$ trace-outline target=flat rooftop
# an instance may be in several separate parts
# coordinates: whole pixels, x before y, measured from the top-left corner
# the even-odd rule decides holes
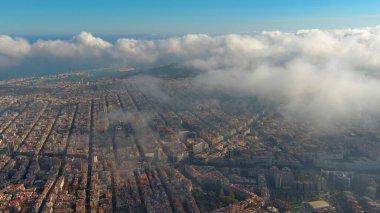
[[[328,207],[330,206],[329,203],[328,203],[325,201],[311,201],[313,202],[308,202],[308,203],[313,209],[314,210],[315,210]]]

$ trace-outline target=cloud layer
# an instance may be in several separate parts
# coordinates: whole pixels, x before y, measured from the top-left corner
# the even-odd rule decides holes
[[[197,84],[209,88],[221,88],[256,95],[262,98],[276,103],[285,115],[318,122],[323,125],[327,123],[358,122],[363,123],[372,121],[380,115],[378,108],[380,101],[380,27],[371,28],[332,30],[328,31],[320,30],[302,30],[294,33],[272,32],[265,32],[255,35],[233,35],[212,36],[200,34],[193,34],[160,40],[139,40],[124,38],[118,39],[115,43],[110,43],[87,32],[83,32],[68,41],[55,40],[51,41],[38,41],[32,44],[21,38],[13,38],[6,35],[0,35],[0,71],[7,72],[44,72],[98,67],[121,66],[130,66],[134,67],[159,65],[171,63],[179,63],[206,70],[206,73],[198,77]]]

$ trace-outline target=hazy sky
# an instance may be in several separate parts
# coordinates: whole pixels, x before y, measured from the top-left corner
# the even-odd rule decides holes
[[[186,1],[182,0],[144,0],[126,1],[94,0],[64,0],[60,1],[44,0],[1,0],[0,5],[0,34],[17,34],[21,35],[34,34],[74,34],[84,31],[100,34],[175,34],[198,33],[223,34],[228,33],[250,33],[265,30],[293,31],[298,29],[313,28],[325,29],[373,26],[380,24],[380,0],[309,0],[305,1],[301,0],[201,0]]]

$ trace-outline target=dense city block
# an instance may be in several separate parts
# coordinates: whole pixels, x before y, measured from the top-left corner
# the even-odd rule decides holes
[[[209,90],[193,82],[191,77],[180,77],[137,75],[132,71],[119,72],[117,77],[110,77],[94,71],[0,81],[0,212],[337,212],[380,212],[379,192],[380,174],[380,142],[379,127],[364,128],[355,126],[329,131],[315,130],[306,123],[286,119],[269,103],[249,95],[237,94],[222,90]]]

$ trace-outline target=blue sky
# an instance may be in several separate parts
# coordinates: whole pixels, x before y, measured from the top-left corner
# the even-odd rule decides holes
[[[324,29],[375,26],[380,24],[380,1],[376,0],[359,1],[347,0],[207,0],[136,0],[132,1],[90,0],[1,0],[0,5],[0,34],[16,34],[20,35],[43,34],[75,34],[82,31],[86,31],[98,34],[174,34],[197,33],[222,34],[229,33],[251,33],[264,30],[272,30],[291,31],[308,28],[320,28]]]

